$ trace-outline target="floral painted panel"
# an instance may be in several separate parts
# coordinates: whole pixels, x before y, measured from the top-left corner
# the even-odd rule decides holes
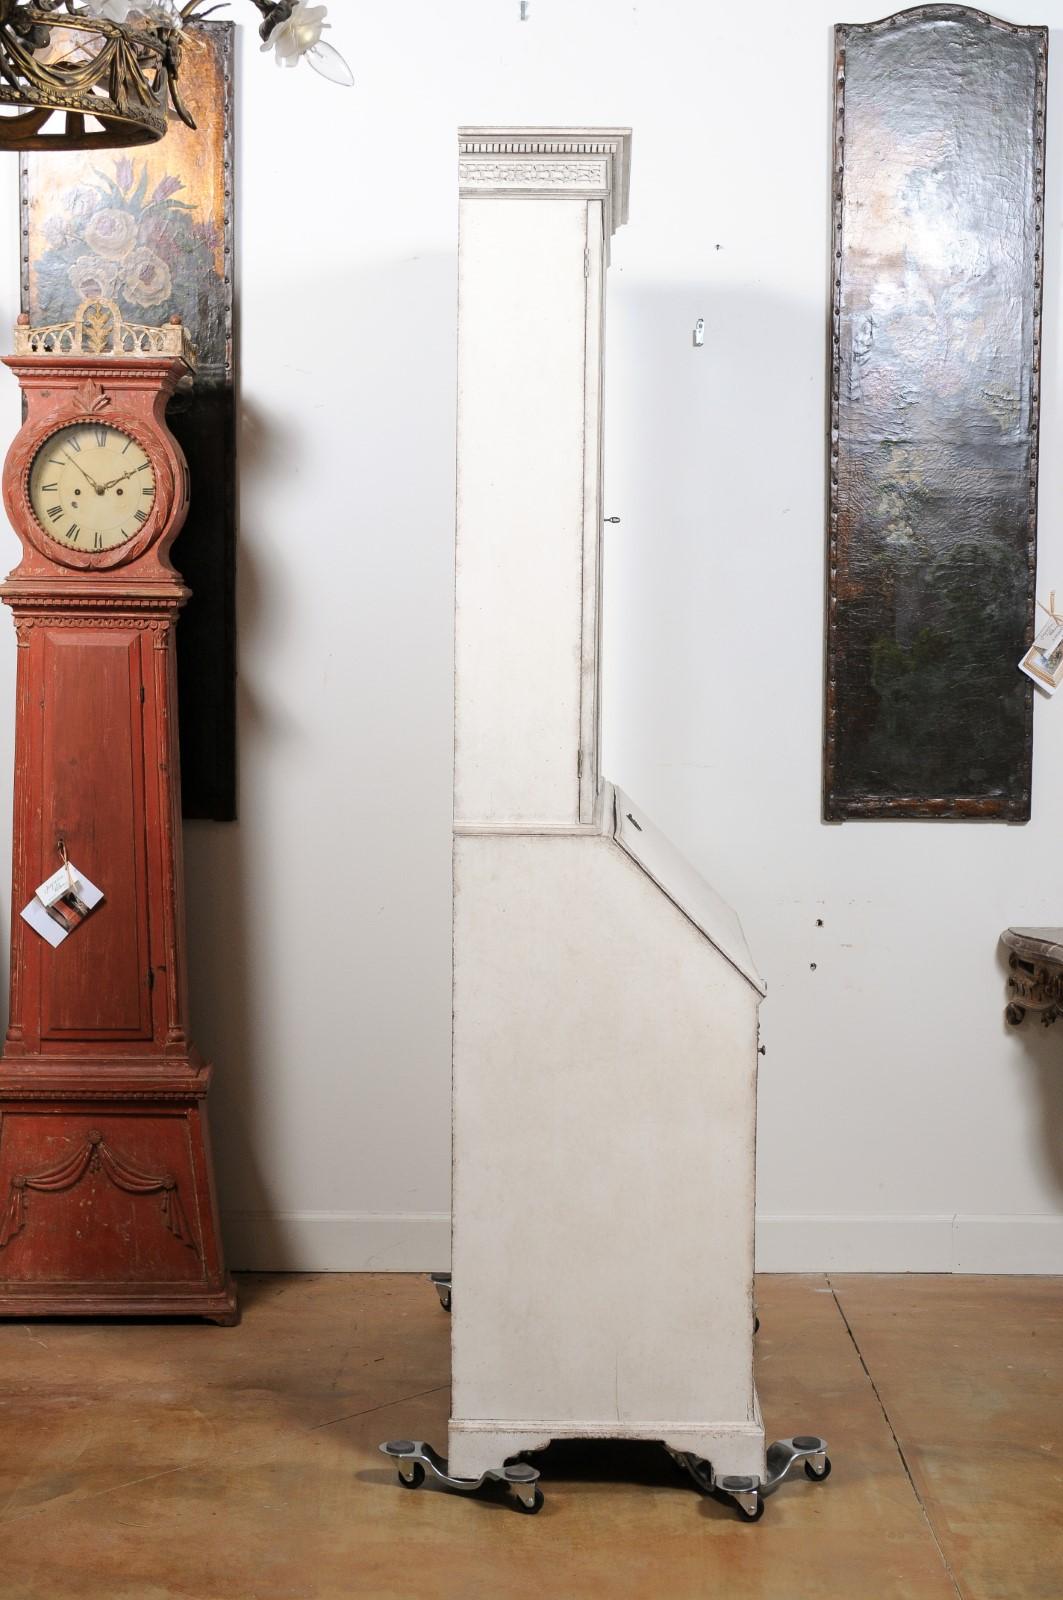
[[[128,320],[159,325],[180,314],[196,345],[199,364],[193,391],[174,400],[168,419],[189,460],[192,486],[191,514],[174,550],[174,560],[193,592],[178,630],[184,814],[226,821],[235,816],[235,441],[232,220],[233,210],[233,23],[202,21],[187,31],[181,90],[198,127],[192,131],[175,118],[160,143],[135,149],[67,154],[33,153],[22,157],[23,305],[35,325],[67,322],[86,297],[114,298]]]

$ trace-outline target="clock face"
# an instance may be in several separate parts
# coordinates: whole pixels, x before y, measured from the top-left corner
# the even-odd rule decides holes
[[[114,550],[138,536],[155,504],[156,486],[153,468],[142,447],[132,438],[111,425],[97,422],[71,425],[52,434],[38,450],[29,473],[29,497],[35,517],[44,533],[58,545],[86,556]]]

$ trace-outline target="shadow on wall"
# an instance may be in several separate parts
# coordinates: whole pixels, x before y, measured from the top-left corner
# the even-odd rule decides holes
[[[260,399],[245,385],[240,442],[242,525],[238,558],[238,822],[185,825],[193,1036],[216,1067],[211,1103],[217,1177],[230,1264],[282,1270],[345,1264],[375,1226],[369,1213],[446,1213],[449,1207],[450,845],[452,754],[455,258],[428,256],[378,264],[316,288],[317,304],[344,306],[320,344],[282,344],[264,371]],[[333,871],[355,923],[348,937],[314,916],[308,864]],[[313,1251],[318,1227],[339,1229],[334,1255]],[[414,1176],[387,1178],[402,1148]],[[301,1117],[290,1117],[298,1088]]]
[[[235,1194],[241,1207],[257,1213],[264,1229],[270,1229],[273,1201],[259,1157],[263,1115],[254,1063],[261,1058],[261,976],[257,977],[255,897],[249,879],[253,867],[247,858],[247,832],[238,821],[231,824],[185,822],[185,863],[193,1039],[216,1066],[209,1104],[220,1209],[226,1213]],[[256,699],[245,678],[237,678],[237,751],[238,795],[241,752],[262,741],[284,747],[293,732]],[[240,542],[238,557],[238,645],[260,629],[277,598],[264,596],[252,538]],[[250,407],[242,408],[240,470],[245,479],[262,470],[283,442],[271,433]],[[200,1037],[198,1018],[209,1018],[208,1037]],[[279,1253],[279,1239],[263,1241],[270,1253]]]
[[[873,868],[872,833],[893,852],[902,823],[849,823],[846,838],[820,824],[827,442],[828,252],[824,217],[823,293],[819,300],[789,300],[732,287],[717,292],[710,283],[663,286],[610,278],[605,513],[623,519],[605,530],[604,635],[604,772],[626,787],[736,909],[771,905],[773,883],[815,910],[824,891],[816,866],[828,852],[851,872]],[[1052,1191],[1063,1193],[1063,1021],[1050,1031],[1028,1021],[1020,1045],[1036,1076],[1038,1107],[1024,1084],[1005,1092],[1030,1103]],[[825,994],[805,1011],[793,1010],[784,968],[768,972],[770,1019],[789,1015],[806,1031],[786,1038],[787,1061],[799,1064],[820,1049],[831,1052],[839,1023]],[[802,1094],[809,1133],[838,1119],[838,1095],[821,1073],[812,1072]],[[993,927],[978,954],[971,980],[980,986],[975,1012],[992,1028]],[[926,861],[928,829],[965,830],[961,860],[974,843],[971,823],[917,824],[921,848],[911,859]],[[918,956],[921,1005],[937,1008],[922,949]],[[1020,920],[1036,921],[1027,885],[1018,884],[1013,903]],[[1002,1045],[992,1070],[1010,1074],[1016,1057]],[[696,349],[692,336],[697,317],[705,316],[705,344]],[[1061,920],[1063,905],[1045,906],[1041,920]],[[1000,963],[1000,1011],[1005,1003],[1006,963]],[[850,1015],[849,1036],[858,1039],[864,1022]],[[906,1077],[903,1094],[915,1097],[918,1086]],[[840,999],[848,1009],[856,996],[851,988]]]
[[[658,287],[611,280],[606,438],[606,513],[622,516],[621,527],[606,529],[604,702],[608,774],[624,782],[628,763],[641,774],[633,795],[678,834],[704,830],[696,810],[684,816],[678,795],[686,787],[708,794],[722,830],[733,819],[738,838],[758,827],[760,865],[770,869],[772,850],[785,848],[777,829],[781,772],[805,820],[819,818],[826,453],[826,251],[824,247],[824,297],[819,306],[705,283]],[[744,884],[722,859],[699,863],[740,905]],[[697,317],[705,316],[705,346],[695,349],[692,334]],[[688,768],[680,785],[667,773],[670,763]]]

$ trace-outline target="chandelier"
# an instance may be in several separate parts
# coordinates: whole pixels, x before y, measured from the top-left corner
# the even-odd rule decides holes
[[[153,143],[165,136],[170,108],[190,127],[196,126],[179,93],[185,23],[218,8],[199,11],[205,0],[17,0],[0,0],[0,150],[85,150]],[[261,15],[260,35],[280,66],[295,66],[302,59],[331,81],[349,85],[354,79],[343,57],[322,38],[326,7],[301,0],[250,0]]]

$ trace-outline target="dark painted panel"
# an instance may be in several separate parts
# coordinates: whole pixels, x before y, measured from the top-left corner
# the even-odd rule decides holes
[[[1033,629],[1046,29],[1006,25],[967,8],[932,5],[866,26],[838,27],[834,194],[831,483],[825,814],[830,819],[864,816],[985,817],[1017,821],[1029,818],[1033,691],[1015,665]]]

